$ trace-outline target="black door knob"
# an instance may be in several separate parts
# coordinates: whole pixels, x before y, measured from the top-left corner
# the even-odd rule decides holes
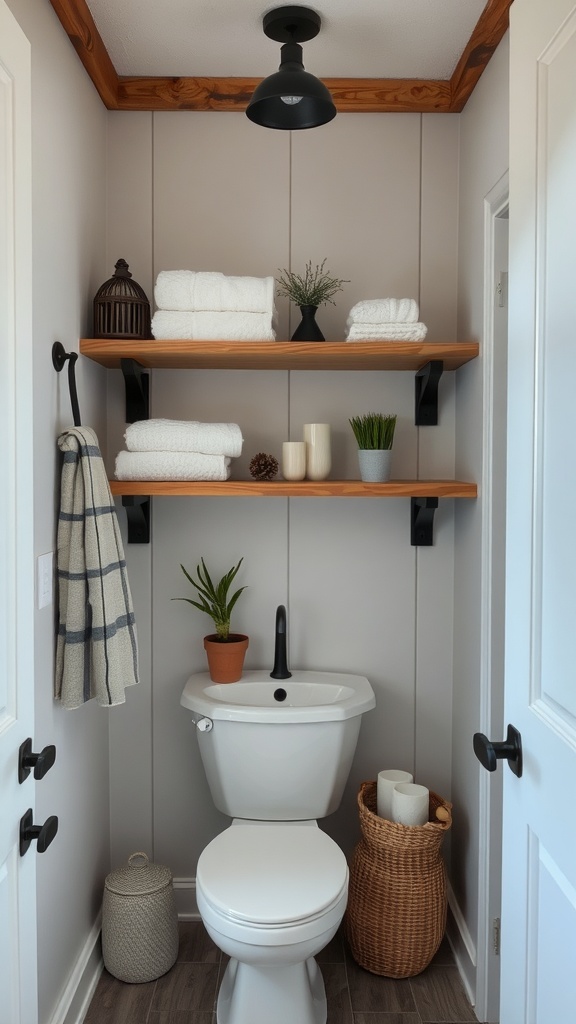
[[[42,854],[46,850],[56,836],[58,829],[58,820],[57,816],[49,816],[41,827],[33,824],[33,813],[30,808],[23,816],[20,821],[20,838],[19,847],[21,856],[24,856],[33,840],[37,840],[37,852]]]
[[[508,724],[506,741],[496,742],[490,741],[483,733],[475,733],[473,739],[473,746],[474,752],[483,767],[492,772],[496,769],[498,759],[507,759],[510,768],[520,779],[523,769],[521,735],[515,727]]]
[[[34,771],[34,778],[38,780],[42,779],[54,764],[56,757],[56,749],[54,745],[45,746],[42,751],[38,753],[32,751],[32,739],[28,738],[21,745],[19,749],[18,776],[20,784],[26,779],[32,770]]]

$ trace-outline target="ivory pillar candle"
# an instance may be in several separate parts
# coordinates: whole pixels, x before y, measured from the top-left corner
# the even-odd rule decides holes
[[[306,445],[304,441],[290,441],[283,442],[282,451],[282,472],[284,479],[291,481],[299,481],[304,479],[306,475]]]
[[[397,783],[392,792],[392,821],[409,826],[422,826],[428,821],[429,813],[429,790],[424,786],[412,783]]]
[[[306,445],[306,475],[308,479],[318,481],[326,479],[329,475],[331,467],[331,431],[330,424],[324,423],[313,423],[304,425],[303,434]]]
[[[384,770],[378,773],[377,782],[377,812],[379,816],[392,821],[392,795],[394,787],[398,783],[413,783],[413,777],[410,773],[400,770]]]

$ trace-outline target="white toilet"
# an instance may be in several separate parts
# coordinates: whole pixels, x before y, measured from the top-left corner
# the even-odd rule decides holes
[[[233,818],[231,825],[205,848],[198,861],[196,880],[197,907],[212,939],[230,958],[218,995],[217,1024],[326,1024],[326,1001],[323,980],[314,957],[336,934],[346,907],[348,884],[347,861],[338,846],[318,827],[316,819],[332,813],[340,803],[357,742],[362,714],[376,705],[372,688],[365,677],[321,672],[301,672],[286,680],[272,679],[267,671],[246,672],[238,684],[213,684],[206,672],[189,678],[180,702],[194,713],[201,756],[215,806]]]

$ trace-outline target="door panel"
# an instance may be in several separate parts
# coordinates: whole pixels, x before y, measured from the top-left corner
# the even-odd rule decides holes
[[[576,985],[573,961],[576,944],[576,820],[573,793],[576,782],[576,676],[573,651],[576,620],[576,553],[569,516],[576,493],[576,455],[571,441],[572,381],[576,365],[576,246],[576,193],[574,187],[576,157],[576,9],[573,0],[516,0],[511,10],[510,251],[505,719],[521,731],[525,771],[519,780],[504,766],[504,821],[503,832],[501,1024],[547,1024],[574,1020]]]

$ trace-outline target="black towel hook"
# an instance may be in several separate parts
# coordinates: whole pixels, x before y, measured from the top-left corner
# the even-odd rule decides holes
[[[61,372],[67,360],[69,361],[68,370],[68,379],[71,405],[73,414],[74,424],[77,427],[81,426],[81,420],[77,392],[75,376],[75,364],[78,358],[78,353],[72,352],[67,354],[61,342],[57,341],[53,343],[52,352],[52,360],[54,368],[57,372]]]

